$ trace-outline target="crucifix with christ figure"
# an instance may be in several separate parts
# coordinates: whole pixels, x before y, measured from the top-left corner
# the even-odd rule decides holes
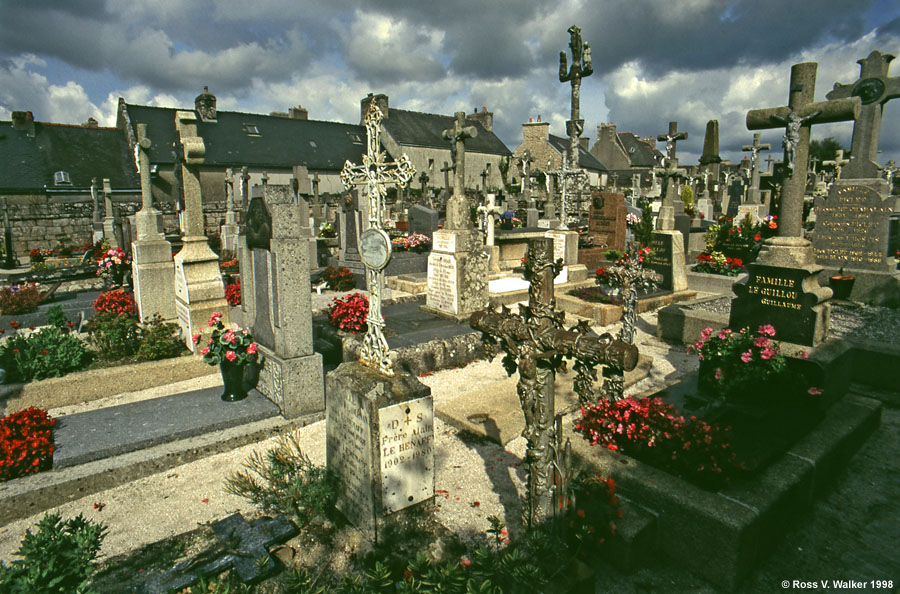
[[[369,228],[359,236],[358,245],[361,260],[366,267],[369,296],[369,305],[367,321],[367,332],[360,351],[360,360],[389,376],[394,374],[388,354],[389,348],[383,332],[384,324],[381,313],[381,300],[384,282],[384,270],[391,258],[391,240],[383,228],[386,184],[396,184],[402,188],[414,177],[415,170],[405,153],[394,163],[385,162],[385,152],[380,149],[380,126],[384,115],[373,101],[365,119],[367,134],[367,153],[362,157],[363,165],[354,165],[347,160],[341,174],[343,186],[348,190],[355,185],[362,186],[368,198]]]

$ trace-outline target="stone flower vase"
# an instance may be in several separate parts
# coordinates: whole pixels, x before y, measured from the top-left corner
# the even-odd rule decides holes
[[[234,402],[242,400],[247,397],[247,391],[244,380],[245,365],[236,361],[232,362],[223,359],[219,364],[224,386],[224,390],[221,396],[222,400],[228,402]]]

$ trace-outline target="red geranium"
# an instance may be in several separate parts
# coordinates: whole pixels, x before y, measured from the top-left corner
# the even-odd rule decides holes
[[[52,430],[56,423],[45,411],[34,407],[0,418],[0,481],[8,480],[41,470],[48,469],[52,466],[53,443]]]

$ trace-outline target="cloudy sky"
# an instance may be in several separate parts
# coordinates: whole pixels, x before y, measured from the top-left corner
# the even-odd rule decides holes
[[[569,85],[558,82],[559,52],[568,49],[568,26],[578,24],[592,49],[594,74],[583,81],[581,109],[592,144],[599,124],[613,121],[619,129],[645,136],[664,133],[672,119],[691,136],[677,147],[683,164],[697,163],[707,120],[719,120],[721,155],[735,161],[743,156],[739,148],[753,140],[744,123],[747,110],[786,104],[791,64],[806,61],[819,62],[816,99],[821,101],[836,81],[850,84],[859,78],[859,60],[875,49],[900,55],[900,4],[895,0],[453,0],[440,1],[362,0],[154,0],[0,0],[0,119],[9,119],[11,110],[32,110],[39,121],[82,123],[91,115],[106,125],[114,125],[116,100],[121,96],[131,103],[188,107],[205,84],[217,96],[219,109],[267,113],[302,104],[313,119],[359,122],[359,100],[370,92],[388,94],[392,107],[446,114],[485,106],[494,113],[495,130],[511,150],[521,142],[521,124],[540,115],[562,137],[569,114]],[[885,105],[880,162],[900,158],[900,102],[900,98]],[[835,137],[849,149],[851,123],[813,127],[813,138]],[[782,133],[769,130],[762,138],[778,150]],[[900,78],[900,60],[891,73]]]

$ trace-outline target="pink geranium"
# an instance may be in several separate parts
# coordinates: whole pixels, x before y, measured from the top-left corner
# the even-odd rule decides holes
[[[211,326],[215,326],[221,319],[223,314],[219,312],[213,312],[209,320],[208,324],[211,328]]]
[[[752,354],[749,350],[741,354],[741,360],[745,363],[749,363],[752,359]]]
[[[231,330],[227,330],[223,335],[223,339],[227,342],[231,343],[236,341],[236,337],[233,331]]]
[[[230,350],[226,352],[225,357],[229,362],[234,361],[237,357],[236,352]]]
[[[760,336],[755,339],[753,343],[756,347],[763,348],[767,348],[770,342],[769,338],[764,336]]]
[[[775,350],[768,346],[763,350],[762,350],[760,354],[762,358],[766,360],[770,359],[776,355],[777,353]]]
[[[210,352],[210,348],[208,347],[204,347],[200,350],[200,354],[205,355],[209,353]]]
[[[772,337],[776,336],[775,335],[775,331],[774,327],[770,324],[766,324],[759,327],[757,333]]]
[[[200,338],[201,338],[201,334],[199,333],[192,335],[192,341],[194,345],[199,344]]]
[[[247,348],[247,353],[252,354],[256,353],[257,351],[257,344],[255,343],[251,343]]]

